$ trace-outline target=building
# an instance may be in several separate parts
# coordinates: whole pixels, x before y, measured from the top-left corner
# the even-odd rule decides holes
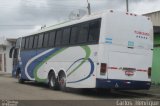
[[[15,45],[16,39],[7,39],[4,37],[0,37],[0,72],[12,73],[13,63],[13,59],[9,58],[9,54],[10,50],[12,47],[13,46]]]
[[[152,74],[152,79],[153,83],[160,84],[160,11],[156,11],[156,12],[149,13],[147,14],[143,14],[146,16],[150,17],[152,21],[154,30],[154,50],[153,59]]]

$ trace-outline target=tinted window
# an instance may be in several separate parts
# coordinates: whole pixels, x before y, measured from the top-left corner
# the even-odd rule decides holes
[[[37,34],[34,38],[34,41],[33,48],[37,48],[38,40],[38,36]]]
[[[78,32],[78,26],[73,26],[75,27],[72,27],[71,31],[70,44],[76,44],[77,40]]]
[[[34,37],[32,35],[29,39],[29,49],[32,49],[33,45],[33,43]]]
[[[44,38],[43,47],[47,47],[48,45],[49,33],[45,33]]]
[[[25,38],[22,38],[22,42],[21,47],[23,50],[25,46]]]
[[[55,38],[55,33],[56,35],[55,31],[51,31],[53,32],[50,32],[49,39],[49,44],[48,42],[49,47],[50,47],[54,46]]]
[[[98,42],[100,30],[100,20],[96,20],[91,22],[90,21],[89,30],[89,41],[92,41],[90,42],[94,41],[93,42],[95,41],[96,42]]]
[[[58,30],[56,34],[56,39],[55,44],[56,46],[60,46],[61,44],[62,34],[62,30]]]
[[[71,29],[69,28],[65,28],[63,31],[62,44],[65,44],[63,45],[68,44],[69,44],[70,35]]]
[[[89,26],[89,24],[88,23],[84,23],[80,25],[80,28],[78,38],[78,43],[83,43],[87,42],[88,38]]]
[[[26,38],[25,49],[28,49],[29,43],[29,37]]]
[[[45,34],[41,34],[39,35],[38,44],[38,48],[41,48],[43,43],[43,35]]]
[[[16,48],[20,48],[21,37],[20,39],[19,37],[16,41]]]

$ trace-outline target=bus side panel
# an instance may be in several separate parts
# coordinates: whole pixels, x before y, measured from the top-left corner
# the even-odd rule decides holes
[[[45,52],[49,50],[47,49],[42,49],[40,50],[29,50],[21,51],[21,61],[22,65],[21,63],[20,66],[22,74],[22,79],[27,80],[35,80],[35,76],[34,74],[36,73],[34,73],[36,69],[39,65],[46,57],[46,55],[40,56],[39,55],[44,53],[42,52]]]
[[[23,74],[29,74],[24,76],[28,76],[27,79],[32,80],[34,80],[34,79],[39,82],[47,82],[47,80],[48,74],[50,70],[54,70],[55,74],[58,75],[58,72],[61,70],[65,71],[67,78],[67,85],[68,87],[79,88],[94,88],[96,83],[96,72],[95,74],[97,59],[97,45],[92,45],[88,46],[80,46],[64,48],[56,48],[45,50],[47,49],[41,50],[37,50],[37,55],[33,56],[33,55],[29,57],[29,52],[24,52],[26,53],[22,55],[24,61],[28,61],[27,62],[23,62],[25,68],[23,69],[27,69],[27,73],[25,73]],[[26,60],[24,59],[26,56],[30,58]]]
[[[94,88],[95,86],[96,81],[95,76],[96,65],[97,57],[97,45],[92,45],[88,46],[82,46],[72,47],[66,48],[60,52],[60,53],[49,60],[45,63],[47,64],[45,69],[53,69],[56,73],[57,76],[60,70],[66,71],[65,72],[67,76],[67,87],[78,88]],[[48,72],[47,71],[45,75],[47,75]]]
[[[82,52],[79,48],[79,50],[75,50],[74,49],[77,49],[74,47],[70,48],[70,50],[68,52],[72,50],[73,48],[73,50],[73,51],[77,51],[76,54],[80,56],[79,59],[74,60],[71,65],[69,69],[68,71],[67,69],[67,77],[68,75],[67,81],[67,85],[68,87],[79,88],[95,88],[96,80],[96,73],[97,54],[98,56],[97,47],[99,46],[95,45],[92,45],[88,46],[88,48],[83,48],[83,54]],[[86,60],[83,59],[87,58],[86,59]],[[82,64],[81,66],[79,65]]]

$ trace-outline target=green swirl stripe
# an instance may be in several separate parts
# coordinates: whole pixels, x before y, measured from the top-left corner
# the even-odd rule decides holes
[[[36,66],[34,70],[34,74],[36,81],[41,82],[46,82],[48,80],[46,79],[42,79],[38,77],[37,73],[39,68],[44,64],[46,63],[44,62],[46,62],[53,57],[64,51],[64,50],[68,48],[63,48],[57,51],[53,54],[49,56],[46,58]]]
[[[81,46],[84,50],[86,53],[86,55],[81,63],[69,73],[67,74],[67,78],[68,77],[73,73],[80,67],[83,65],[86,60],[88,60],[89,56],[90,58],[91,51],[89,47],[87,46]]]
[[[39,78],[37,74],[38,72],[38,71],[43,64],[45,64],[45,62],[46,62],[55,56],[59,54],[68,48],[63,48],[59,50],[54,53],[46,58],[35,67],[34,72],[34,76],[36,81],[41,82],[46,82],[47,80],[48,79],[43,79]],[[88,61],[89,56],[90,58],[91,51],[89,47],[90,46],[81,46],[81,48],[83,48],[86,53],[86,55],[81,63],[71,71],[69,71],[71,72],[67,74],[67,78],[68,77],[73,73],[84,64],[87,59]]]

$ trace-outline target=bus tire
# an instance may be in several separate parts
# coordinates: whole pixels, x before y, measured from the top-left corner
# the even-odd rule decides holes
[[[17,76],[18,80],[19,83],[23,84],[24,82],[24,80],[22,78],[21,72],[18,72]]]
[[[48,80],[49,78],[49,83],[48,84],[50,89],[57,90],[59,89],[58,81],[54,73],[55,72],[50,72],[48,78],[49,76]]]
[[[67,91],[66,82],[66,76],[64,72],[61,72],[58,77],[59,77],[59,86],[61,91],[65,91],[66,92]]]

